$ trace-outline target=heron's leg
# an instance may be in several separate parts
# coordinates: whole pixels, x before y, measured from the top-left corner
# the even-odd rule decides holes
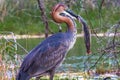
[[[55,69],[49,71],[50,76],[50,80],[53,80],[55,72]]]

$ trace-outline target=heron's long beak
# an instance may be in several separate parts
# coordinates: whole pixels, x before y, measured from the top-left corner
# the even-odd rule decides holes
[[[79,17],[77,15],[73,13],[70,9],[67,9],[60,14],[60,15],[67,16],[71,17],[73,19],[77,19]]]
[[[74,14],[72,10],[68,9],[67,8],[66,12],[69,13],[69,14],[77,19],[78,17],[79,16],[75,14],[75,12]]]

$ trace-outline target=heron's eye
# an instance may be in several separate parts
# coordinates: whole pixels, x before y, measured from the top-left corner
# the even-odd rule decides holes
[[[61,16],[66,16],[66,14],[64,13],[60,13]]]

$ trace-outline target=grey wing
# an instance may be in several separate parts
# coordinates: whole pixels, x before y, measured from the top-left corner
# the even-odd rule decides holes
[[[68,49],[68,45],[67,47],[65,43],[64,45],[64,42],[51,42],[53,43],[48,43],[44,45],[41,45],[41,47],[37,49],[36,48],[36,52],[32,54],[35,54],[30,57],[34,56],[32,57],[34,58],[31,58],[26,62],[25,67],[23,64],[24,68],[23,66],[24,70],[25,70],[29,73],[31,74],[29,75],[39,75],[49,70],[58,66],[63,60],[65,56]]]

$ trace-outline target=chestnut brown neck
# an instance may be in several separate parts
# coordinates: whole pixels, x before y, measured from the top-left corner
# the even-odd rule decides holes
[[[53,14],[52,12],[52,17],[55,22],[60,23],[66,23],[68,28],[68,31],[76,31],[76,24],[72,18],[67,16],[62,16],[58,13],[60,12],[54,12]]]
[[[68,22],[67,19],[65,23],[67,24],[68,28],[68,30],[73,32],[76,31],[76,25],[75,21],[71,18],[68,18]]]

